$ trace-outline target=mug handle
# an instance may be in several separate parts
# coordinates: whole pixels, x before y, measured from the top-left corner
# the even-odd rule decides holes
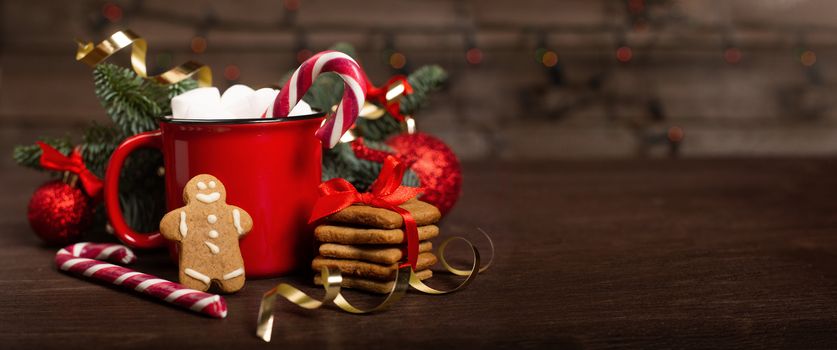
[[[162,149],[162,139],[160,130],[154,130],[129,137],[118,146],[110,158],[105,175],[104,199],[107,215],[117,237],[127,245],[137,248],[155,248],[164,246],[165,240],[159,232],[147,233],[139,233],[133,230],[127,225],[120,206],[119,195],[119,178],[125,160],[132,152],[140,148],[153,148]]]

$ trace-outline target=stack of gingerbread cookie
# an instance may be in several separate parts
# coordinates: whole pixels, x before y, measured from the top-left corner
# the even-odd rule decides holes
[[[313,271],[318,271],[325,266],[331,269],[339,269],[343,275],[342,287],[360,289],[377,293],[388,293],[392,288],[399,261],[405,260],[405,236],[402,217],[394,211],[362,205],[352,205],[326,218],[325,222],[315,228],[315,237],[319,244],[318,255],[312,262]],[[439,235],[439,228],[434,225],[441,217],[439,210],[432,205],[416,199],[412,199],[399,206],[410,212],[417,224],[420,243],[416,274],[422,280],[432,277],[432,272],[429,268],[437,262],[437,258],[432,252],[432,243],[428,240]],[[323,283],[318,274],[313,280],[318,285]]]

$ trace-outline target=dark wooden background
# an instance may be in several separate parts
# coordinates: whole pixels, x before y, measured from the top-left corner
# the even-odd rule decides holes
[[[463,291],[446,297],[410,293],[393,309],[377,315],[354,316],[329,308],[307,312],[283,303],[277,316],[273,343],[263,345],[254,335],[259,295],[278,282],[292,282],[318,294],[308,283],[309,275],[249,282],[243,292],[227,297],[230,313],[226,320],[209,319],[57,272],[52,263],[55,248],[41,246],[26,224],[24,207],[33,187],[42,180],[23,170],[4,169],[0,178],[7,186],[0,217],[4,228],[0,237],[0,341],[4,349],[61,348],[400,348],[661,348],[837,348],[837,237],[833,234],[837,223],[837,161],[820,159],[597,161],[467,163],[465,191],[459,206],[442,222],[443,235],[465,235],[478,242],[477,225],[489,231],[497,244],[496,265]],[[135,268],[171,279],[176,274],[164,254],[141,252]],[[350,299],[369,306],[377,299],[356,292],[346,292]],[[450,286],[456,280],[439,273],[431,283]]]
[[[9,156],[0,157],[0,226],[0,349],[99,348],[625,348],[837,348],[837,174],[834,98],[837,51],[832,0],[743,0],[716,2],[677,1],[545,0],[507,1],[305,0],[292,12],[294,0],[142,1],[144,13],[131,12],[134,1],[0,0],[0,152],[45,136],[76,134],[90,121],[109,122],[93,94],[89,68],[73,61],[74,37],[97,41],[118,29],[131,28],[148,38],[152,71],[191,59],[212,65],[217,85],[271,83],[295,66],[299,49],[321,50],[340,40],[355,44],[365,68],[378,84],[397,72],[384,61],[394,49],[406,55],[409,69],[436,62],[452,73],[450,83],[417,118],[421,129],[443,138],[465,161],[464,195],[442,225],[442,235],[464,235],[482,244],[475,227],[483,227],[497,242],[496,264],[461,293],[440,297],[411,293],[392,310],[371,316],[349,315],[330,308],[308,312],[283,303],[277,316],[273,343],[263,344],[254,335],[259,296],[278,282],[292,282],[319,296],[307,274],[249,282],[243,292],[227,297],[231,312],[226,320],[209,319],[56,271],[52,264],[56,247],[43,246],[26,224],[26,205],[34,189],[48,177],[15,166]],[[163,252],[140,252],[136,269],[174,279],[175,270]],[[560,59],[559,70],[533,60],[539,48],[553,50]],[[102,18],[106,5],[121,6],[124,17],[113,23]],[[485,59],[478,65],[467,64],[464,53],[473,46],[482,50]],[[632,47],[633,60],[618,63],[614,53],[622,46]],[[358,292],[346,292],[350,299],[370,306],[378,299]],[[194,37],[209,39],[205,53],[189,50]],[[686,132],[678,148],[671,148],[671,128]],[[431,283],[450,286],[458,279],[438,273]],[[730,47],[740,51],[742,60],[730,64],[724,55]],[[238,78],[228,80],[223,72],[232,65],[240,70]],[[635,156],[669,156],[687,159],[651,160]],[[801,60],[806,51],[815,54],[815,62]]]
[[[356,45],[360,61],[375,83],[381,84],[398,72],[388,64],[390,52],[400,52],[407,58],[406,72],[426,64],[439,64],[451,74],[448,88],[432,97],[429,107],[416,116],[419,128],[440,137],[465,159],[555,159],[600,157],[669,156],[668,130],[685,132],[676,153],[683,157],[832,155],[837,153],[837,110],[832,99],[837,91],[837,30],[833,19],[837,4],[829,0],[732,0],[723,2],[666,0],[338,0],[142,0],[81,0],[77,1],[1,0],[0,5],[0,125],[3,135],[32,131],[55,136],[79,128],[92,120],[109,123],[93,94],[89,68],[74,61],[75,38],[97,42],[119,29],[130,28],[149,39],[149,70],[157,72],[187,60],[196,60],[212,66],[216,85],[224,88],[236,82],[257,86],[274,83],[296,65],[299,50],[320,51],[342,40]],[[535,58],[547,49],[556,53],[559,63],[549,68]],[[112,22],[102,17],[108,4],[122,8],[120,19]],[[467,64],[466,53],[471,47],[481,50],[484,59],[477,65]],[[198,36],[209,42],[204,52],[194,52],[189,45]],[[629,62],[617,61],[616,50],[628,46],[633,54]],[[725,61],[726,49],[739,50],[737,64]],[[227,79],[224,72],[232,66],[240,71],[236,79]],[[815,61],[809,67],[800,60],[806,51]]]

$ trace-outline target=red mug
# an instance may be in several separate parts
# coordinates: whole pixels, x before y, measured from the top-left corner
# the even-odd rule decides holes
[[[321,141],[314,135],[322,122],[324,113],[289,118],[222,120],[166,120],[159,123],[160,129],[135,135],[125,140],[114,152],[106,170],[104,199],[109,219],[117,237],[127,245],[139,248],[152,248],[166,246],[166,240],[157,232],[144,234],[133,231],[126,223],[119,204],[118,187],[121,168],[127,156],[138,148],[158,148],[164,153],[166,202],[169,211],[183,206],[182,191],[188,181],[194,176],[204,173],[214,175],[226,186],[228,203],[241,207],[252,216],[254,223],[252,230],[239,241],[247,277],[270,277],[285,274],[310,262],[312,250],[312,226],[308,224],[308,217],[318,196],[318,188],[321,178]],[[168,243],[170,250],[174,253],[175,246]]]

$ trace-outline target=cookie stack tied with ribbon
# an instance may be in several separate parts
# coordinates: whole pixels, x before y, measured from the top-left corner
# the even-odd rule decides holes
[[[319,187],[320,195],[312,211],[310,222],[319,224],[315,230],[315,238],[320,243],[319,254],[312,262],[312,270],[319,271],[324,267],[340,271],[343,276],[341,286],[379,293],[388,293],[392,290],[397,271],[402,267],[409,266],[419,279],[427,279],[433,275],[429,268],[437,262],[437,257],[431,251],[432,245],[428,240],[439,235],[439,228],[434,225],[441,217],[440,211],[432,205],[415,198],[422,193],[422,189],[400,185],[407,166],[390,155],[385,160],[378,177],[366,193],[361,193],[345,179],[337,178],[322,183]],[[314,278],[317,285],[323,282],[319,276]]]
[[[315,237],[320,244],[318,250],[319,254],[312,262],[312,269],[318,272],[323,267],[340,270],[343,275],[342,287],[359,289],[377,293],[389,293],[393,286],[396,271],[399,267],[399,262],[406,259],[404,223],[402,216],[394,211],[361,204],[350,206],[326,218],[325,222],[315,228]],[[415,271],[417,276],[422,280],[432,277],[432,272],[429,268],[437,263],[437,257],[431,252],[433,245],[429,240],[439,235],[439,229],[435,224],[441,217],[440,211],[432,205],[414,198],[398,206],[409,212],[416,223],[418,232],[418,254]],[[323,284],[318,274],[314,279],[315,284]]]

